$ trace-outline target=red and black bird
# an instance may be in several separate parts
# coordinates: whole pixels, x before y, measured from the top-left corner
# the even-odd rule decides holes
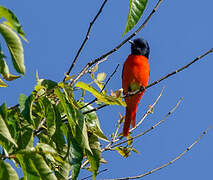
[[[150,73],[149,64],[148,58],[149,58],[150,49],[148,44],[146,40],[139,38],[132,41],[128,41],[131,43],[131,53],[128,57],[124,63],[123,67],[122,78],[122,87],[124,91],[124,95],[125,95],[129,92],[131,92],[135,91],[141,87],[142,86],[146,87],[148,84],[149,77]],[[128,136],[130,127],[130,123],[135,128],[135,124],[137,107],[141,98],[145,91],[143,91],[139,93],[125,98],[125,101],[127,105],[126,108],[126,112],[124,125],[123,130],[123,136]]]

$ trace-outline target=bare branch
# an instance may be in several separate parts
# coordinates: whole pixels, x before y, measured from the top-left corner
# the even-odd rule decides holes
[[[162,95],[163,92],[165,87],[163,87],[160,93],[160,94],[154,103],[152,104],[143,117],[136,125],[135,127],[130,130],[130,132],[131,132],[137,128],[145,119],[149,113],[151,113],[152,110],[159,100]]]
[[[86,43],[89,38],[89,37],[91,30],[92,27],[99,15],[101,14],[102,10],[104,7],[107,1],[108,0],[104,0],[104,1],[95,17],[94,18],[90,23],[86,36],[79,49],[69,69],[67,73],[68,76],[75,65],[76,62],[82,50]],[[66,78],[65,76],[63,82],[64,82]]]
[[[106,104],[102,104],[104,105],[101,105],[95,108],[85,112],[83,112],[83,114],[87,114],[95,111],[99,111],[98,110],[103,108],[104,107],[109,106]]]
[[[201,55],[197,57],[193,60],[184,66],[166,75],[159,79],[160,80],[155,81],[147,86],[146,87],[142,86],[139,90],[133,92],[129,92],[128,94],[123,97],[125,97],[137,94],[137,93],[142,92],[142,91],[151,87],[168,78],[171,76],[172,76],[178,73],[179,72],[180,72],[187,68],[196,62],[201,59],[205,56],[213,52],[213,48],[211,48],[211,49],[207,51]]]
[[[210,125],[194,142],[181,153],[176,157],[170,161],[166,163],[161,166],[154,169],[152,169],[152,170],[137,176],[127,177],[120,178],[108,179],[109,180],[123,180],[134,179],[138,179],[146,176],[166,167],[173,163],[179,159],[186,153],[196,144],[197,144],[204,135],[208,132],[210,128],[212,128]]]
[[[159,0],[158,2],[152,11],[149,15],[145,20],[141,26],[132,34],[113,49],[96,59],[93,60],[86,65],[81,71],[78,75],[71,83],[71,85],[75,85],[73,84],[84,75],[89,67],[90,67],[94,64],[95,64],[99,61],[107,56],[108,56],[116,51],[132,38],[136,35],[137,35],[140,30],[141,32],[141,29],[145,26],[156,11],[160,5],[162,1],[163,0]]]
[[[149,88],[157,84],[173,75],[177,74],[177,73],[182,71],[190,66],[196,62],[209,54],[213,52],[213,48],[211,48],[211,49],[207,51],[201,55],[197,57],[193,60],[184,66],[164,76],[158,80],[157,80],[145,87],[144,86],[140,87],[140,89],[133,92],[129,92],[128,94],[123,96],[123,98],[134,95],[143,91],[144,90]],[[89,111],[90,112],[86,112],[84,113],[89,113],[95,111],[96,111],[103,108],[104,107],[109,106],[105,104],[103,105],[102,105],[97,108],[95,108]]]
[[[88,176],[84,178],[80,179],[83,180],[88,179],[93,177],[93,175],[89,175],[91,176]],[[108,170],[109,169],[104,169],[100,171],[96,174],[100,174]]]
[[[129,141],[133,141],[132,140],[142,136],[144,135],[155,128],[156,127],[158,126],[166,120],[169,115],[170,115],[176,110],[180,103],[183,99],[184,98],[180,98],[180,99],[175,106],[175,107],[172,108],[163,119],[150,128],[143,132],[135,136],[123,141],[113,145],[110,147],[108,148],[110,149],[120,145]]]
[[[111,148],[110,147],[110,146],[115,143],[123,139],[124,137],[125,136],[118,137],[120,138],[115,139],[116,137],[116,133],[117,135],[118,127],[116,131],[116,132],[111,142],[110,142],[100,151],[103,152]],[[155,101],[151,106],[152,107],[148,109],[145,114],[141,120],[144,120],[147,116],[149,113],[151,108],[152,109],[153,109],[155,105],[156,105],[160,98],[163,92],[164,88],[165,87],[163,87],[159,95]],[[132,131],[136,128],[133,128],[129,131]],[[137,127],[140,122],[136,125]]]

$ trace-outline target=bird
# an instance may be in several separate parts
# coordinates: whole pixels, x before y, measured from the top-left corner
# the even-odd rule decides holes
[[[148,84],[150,74],[149,61],[150,48],[148,42],[145,40],[141,38],[137,38],[132,41],[130,39],[129,41],[131,44],[131,53],[126,60],[123,65],[122,76],[122,85],[124,96],[128,94],[128,92],[133,92],[141,88],[142,87],[146,87]],[[144,89],[143,91],[134,95],[125,97],[126,107],[126,111],[124,124],[123,129],[123,136],[128,136],[129,132],[130,126],[135,127],[136,116],[137,108],[139,102],[145,91]]]

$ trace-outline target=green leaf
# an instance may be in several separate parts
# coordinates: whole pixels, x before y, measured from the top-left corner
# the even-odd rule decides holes
[[[32,95],[32,94],[28,97],[23,94],[21,94],[19,98],[20,109],[22,114],[24,117],[29,123],[30,124],[34,125],[35,126],[33,119],[32,110],[32,108],[34,100],[34,95]]]
[[[59,180],[66,180],[70,178],[68,178],[69,176],[70,168],[70,164],[66,162],[65,162],[59,166],[61,167],[59,168],[55,171],[55,174],[58,179]]]
[[[126,24],[125,30],[123,34],[122,33],[122,37],[124,35],[134,27],[138,22],[144,11],[146,7],[146,5],[148,1],[149,0],[130,0],[130,5],[129,9],[128,18]]]
[[[6,104],[7,103],[3,103],[0,107],[0,114],[1,114],[3,119],[7,119],[8,115],[8,110]]]
[[[17,143],[19,146],[19,150],[22,149],[31,149],[33,146],[33,140],[34,138],[33,133],[33,129],[27,126],[24,126],[19,132],[18,130],[19,135]]]
[[[62,125],[65,125],[61,123],[63,122],[62,121],[60,113],[58,108],[56,108],[58,107],[54,105],[54,107],[56,115],[56,129],[55,133],[52,138],[56,145],[57,152],[61,154],[62,155],[64,155],[64,150],[66,146],[67,148],[66,140],[65,142],[65,137],[62,130]]]
[[[115,150],[121,155],[126,158],[129,156],[130,156],[130,148],[128,147],[118,146],[120,147],[115,147],[114,150]]]
[[[55,125],[56,117],[55,111],[53,107],[53,106],[50,101],[46,98],[43,98],[42,102],[44,103],[45,111],[46,120],[47,128],[47,132],[50,138],[51,137],[52,137],[55,132],[56,128],[56,123]]]
[[[121,97],[118,98],[106,95],[102,93],[101,93],[91,86],[83,82],[77,82],[76,85],[76,87],[78,87],[88,91],[94,95],[98,100],[100,102],[102,102],[109,105],[117,105],[126,106],[126,104],[124,101],[123,102]]]
[[[76,180],[79,174],[81,166],[81,163],[83,159],[83,150],[80,146],[78,141],[77,143],[76,137],[75,139],[71,132],[71,131],[66,132],[69,134],[67,134],[68,140],[68,147],[69,145],[68,153],[68,157],[71,167],[71,171],[72,179],[75,180]]]
[[[22,31],[22,27],[21,24],[20,24],[18,19],[12,11],[2,6],[0,6],[0,18],[4,17],[8,22],[6,22],[7,24],[8,25],[13,29],[26,41],[28,40],[25,38],[25,34],[23,30]]]
[[[0,72],[5,80],[5,78],[9,78],[9,69],[7,64],[5,60],[4,59],[0,59]]]
[[[61,89],[57,88],[54,91],[54,92],[57,96],[58,97],[63,108],[64,112],[66,115],[71,129],[74,134],[75,130],[75,122],[73,118],[72,117],[72,116],[74,112],[73,112],[70,104],[67,100],[65,96],[60,90]]]
[[[12,143],[15,147],[18,147],[15,141],[12,137],[8,128],[4,120],[0,114],[0,145],[2,145],[6,150],[8,146],[8,143]]]
[[[2,160],[0,160],[0,179],[9,180],[19,180],[19,178],[16,172],[10,165],[10,164]]]
[[[89,143],[87,133],[87,129],[86,124],[84,120],[84,117],[82,113],[74,104],[69,97],[65,96],[60,90],[61,89],[57,88],[55,89],[55,93],[58,97],[62,105],[69,123],[70,127],[74,137],[75,137],[82,148],[90,151]]]
[[[91,170],[93,173],[93,180],[95,180],[95,179],[97,175],[100,163],[101,157],[101,153],[100,144],[97,137],[91,134],[89,137],[89,141],[90,147],[92,151],[92,153],[87,151],[86,152],[87,157],[91,166]]]
[[[57,180],[56,176],[54,174],[50,168],[47,164],[42,156],[39,153],[27,151],[16,155],[19,161],[23,171],[24,177],[25,179],[46,180]]]
[[[8,87],[8,86],[1,78],[0,81],[0,87]]]
[[[99,138],[105,141],[109,142],[109,141],[101,129],[100,125],[99,120],[95,111],[92,111],[94,112],[88,113],[84,115],[88,129],[90,132]],[[82,112],[85,112],[90,110],[94,108],[90,105],[89,105],[82,109]],[[86,105],[84,104],[86,103],[82,103],[82,106]]]
[[[120,147],[115,147],[114,150],[115,150],[121,155],[126,158],[130,156],[131,155],[131,151],[135,152],[135,153],[139,154],[139,152],[134,148],[132,146],[128,147],[118,146]]]
[[[46,155],[51,155],[56,160],[63,163],[64,162],[63,160],[59,155],[55,149],[49,145],[44,143],[38,143],[35,148],[36,148],[36,151],[40,153],[42,153]]]
[[[10,81],[14,80],[18,78],[20,78],[20,76],[18,76],[10,74],[8,66],[5,60],[4,59],[0,59],[0,72],[4,79],[8,81]]]
[[[11,28],[4,24],[0,24],[0,32],[5,40],[6,42],[11,55],[13,64],[14,67],[17,72],[23,75],[25,74],[24,56],[24,52],[22,44],[20,39],[17,35]]]
[[[54,81],[46,79],[39,79],[38,84],[41,84],[39,85],[43,86],[48,90],[50,90],[56,87],[57,85],[58,84]]]

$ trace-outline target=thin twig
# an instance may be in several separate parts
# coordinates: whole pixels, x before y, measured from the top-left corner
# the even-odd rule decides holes
[[[201,55],[197,57],[189,63],[182,67],[164,76],[158,80],[157,80],[145,87],[144,86],[140,87],[140,89],[133,92],[130,92],[126,95],[122,97],[124,98],[128,96],[131,96],[141,92],[144,90],[149,88],[157,84],[173,75],[177,74],[177,73],[182,71],[187,68],[191,65],[193,64],[207,55],[213,52],[213,48],[211,48],[211,49],[207,51]],[[95,111],[96,111],[108,105],[105,105],[107,104],[100,106],[97,108],[95,108],[89,111],[90,112],[85,112],[85,114]]]
[[[35,131],[34,129],[34,136],[36,136],[44,129],[45,129],[43,126],[46,121],[46,118],[43,118],[38,127]]]
[[[152,11],[149,15],[145,20],[141,26],[133,33],[129,36],[123,41],[113,49],[96,59],[93,60],[86,65],[81,71],[78,75],[71,83],[71,85],[74,85],[75,82],[84,75],[88,68],[92,66],[92,65],[97,63],[99,61],[107,56],[108,56],[116,51],[132,38],[136,35],[137,35],[140,30],[141,32],[141,29],[145,26],[156,11],[160,5],[162,1],[163,0],[159,0],[158,2]]]
[[[108,104],[105,104],[101,105],[95,108],[85,112],[83,112],[83,114],[87,114],[95,111],[99,111],[98,110],[103,108],[104,107],[108,106]]]
[[[146,176],[166,167],[173,163],[179,159],[186,153],[196,144],[200,141],[200,140],[209,130],[210,129],[213,127],[209,126],[194,142],[181,153],[176,157],[170,161],[166,163],[161,166],[154,169],[152,169],[152,170],[137,176],[127,177],[120,178],[108,179],[109,180],[123,180],[134,179],[138,179]]]
[[[80,179],[83,180],[88,179],[92,177],[93,177],[93,175],[89,175],[91,176],[88,176],[84,178]],[[100,174],[108,170],[109,169],[104,169],[100,171],[97,173]]]
[[[137,124],[135,127],[136,128],[133,128],[129,131],[131,132],[137,128],[144,120],[150,113],[157,103],[162,95],[163,92],[165,87],[163,85],[163,87],[159,95],[152,105],[150,105],[149,109],[148,109],[141,119]],[[103,148],[102,151],[104,151],[104,149],[108,149],[111,145],[119,141],[124,138],[124,136],[118,137],[120,138],[115,139],[116,136],[114,136],[112,141]],[[116,135],[118,130],[117,128],[115,135]]]
[[[99,10],[94,18],[90,23],[87,33],[84,40],[79,49],[69,69],[67,73],[66,73],[68,76],[75,65],[76,62],[82,50],[86,43],[89,38],[89,37],[91,30],[92,27],[99,15],[101,14],[102,10],[104,7],[107,1],[108,0],[104,0],[104,1],[101,6]],[[64,82],[66,78],[65,76],[63,82]]]
[[[142,119],[138,122],[134,128],[130,129],[130,133],[131,132],[137,128],[145,119],[149,113],[151,113],[152,110],[159,100],[162,95],[163,92],[165,87],[163,85],[163,87],[158,97],[155,102],[151,105],[149,109],[145,114]]]
[[[182,71],[187,68],[191,65],[193,64],[202,58],[210,53],[212,53],[213,52],[213,48],[211,48],[211,49],[207,51],[201,55],[197,57],[193,60],[184,66],[166,75],[159,79],[160,80],[155,81],[147,86],[146,87],[142,86],[139,90],[132,92],[131,92],[124,96],[125,97],[137,94],[137,93],[142,92],[142,91],[151,87],[168,78],[173,75],[177,74],[177,73]]]
[[[114,75],[117,71],[118,68],[120,64],[118,64],[112,74],[111,74],[102,88],[100,92],[104,92],[102,91],[104,90],[106,86]],[[82,109],[95,102],[96,100],[97,102],[97,98],[96,98],[91,101],[87,103],[87,104],[80,108],[81,109]]]
[[[165,121],[168,117],[170,115],[176,110],[180,103],[183,99],[184,98],[180,98],[180,99],[175,106],[175,107],[172,108],[166,115],[163,119],[150,128],[143,132],[135,136],[123,141],[113,145],[110,147],[108,148],[111,149],[120,145],[129,141],[133,141],[132,140],[142,136],[144,135],[155,128],[156,127],[158,126]]]

